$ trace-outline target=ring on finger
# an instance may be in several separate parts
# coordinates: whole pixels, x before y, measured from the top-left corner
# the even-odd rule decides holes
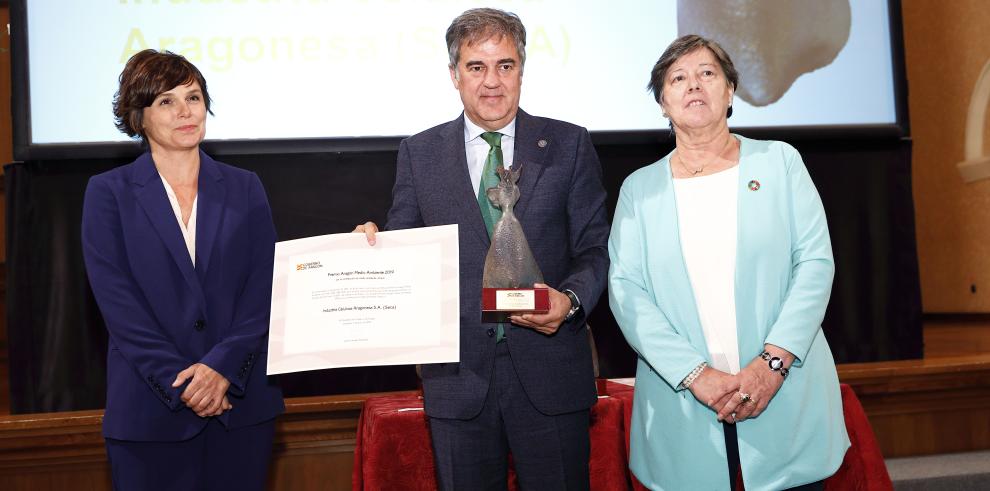
[[[752,401],[751,395],[748,393],[742,392],[738,392],[739,397],[740,395],[740,400],[743,405]]]

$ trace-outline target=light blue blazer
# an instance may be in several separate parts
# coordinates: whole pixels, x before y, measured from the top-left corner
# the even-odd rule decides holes
[[[835,364],[820,326],[829,298],[834,268],[827,223],[819,195],[797,151],[787,143],[753,140],[735,135],[741,141],[739,171],[737,255],[735,277],[735,298],[740,362],[744,366],[761,353],[765,342],[781,347],[798,356],[785,383],[761,416],[738,423],[739,451],[746,490],[778,490],[821,480],[837,471],[850,444],[845,429]],[[639,354],[632,419],[630,468],[642,483],[652,489],[729,490],[723,430],[714,413],[685,390],[674,389],[701,361],[711,362],[682,254],[669,156],[630,175],[623,184],[613,220],[609,246],[610,259],[609,286],[610,307],[629,344]]]

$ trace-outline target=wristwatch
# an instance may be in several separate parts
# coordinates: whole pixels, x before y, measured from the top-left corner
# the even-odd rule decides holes
[[[571,289],[567,289],[562,292],[569,298],[571,303],[571,307],[564,319],[564,321],[568,321],[574,317],[581,308],[581,303],[579,299],[575,293]]]
[[[784,379],[788,375],[789,369],[784,367],[784,364],[781,358],[773,356],[767,351],[762,351],[764,352],[760,355],[762,359],[768,361],[769,370],[779,372]]]

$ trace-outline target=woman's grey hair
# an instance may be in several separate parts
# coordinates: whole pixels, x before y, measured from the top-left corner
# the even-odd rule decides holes
[[[700,48],[706,48],[715,56],[728,83],[735,92],[739,79],[739,75],[729,55],[717,42],[694,34],[683,36],[672,42],[665,50],[652,69],[650,81],[647,87],[653,94],[656,101],[660,103],[662,99],[664,82],[669,68],[680,58]],[[727,110],[727,117],[731,117],[732,109],[731,104]]]
[[[446,32],[446,41],[448,49],[450,68],[456,71],[459,60],[461,44],[466,43],[471,44],[485,41],[494,37],[509,35],[514,42],[520,57],[520,73],[525,63],[526,31],[519,17],[513,13],[491,8],[474,8],[466,11],[453,20]]]

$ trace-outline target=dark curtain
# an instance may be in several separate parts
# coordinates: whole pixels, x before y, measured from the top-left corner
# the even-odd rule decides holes
[[[893,141],[833,142],[818,142],[799,145],[822,198],[828,219],[836,268],[831,300],[822,325],[837,362],[865,362],[919,358],[923,357],[922,314],[921,295],[915,234],[911,173],[911,141],[906,139]]]
[[[81,257],[80,218],[82,198],[88,177],[127,161],[70,160],[15,163],[6,167],[7,213],[7,316],[12,414],[101,408],[104,400],[106,332],[86,280]],[[796,142],[822,195],[828,217],[837,267],[833,293],[823,328],[838,362],[857,362],[917,358],[921,356],[921,314],[910,174],[911,147],[910,140],[889,139]],[[396,153],[382,152],[218,156],[221,160],[259,173],[268,193],[280,240],[347,231],[369,219],[383,224],[390,201]],[[368,392],[416,388],[417,380],[412,366],[397,366],[324,370],[280,377],[286,396]],[[590,318],[599,352],[602,377],[633,376],[635,357],[618,329],[603,297]],[[658,159],[672,148],[673,141],[652,144],[599,146],[611,212],[622,180],[631,172]]]
[[[89,176],[110,168],[113,164],[90,162],[34,162],[6,165],[5,183],[7,214],[7,326],[11,414],[101,408],[105,399],[105,359],[107,335],[86,278],[81,255],[80,221],[83,192]]]

